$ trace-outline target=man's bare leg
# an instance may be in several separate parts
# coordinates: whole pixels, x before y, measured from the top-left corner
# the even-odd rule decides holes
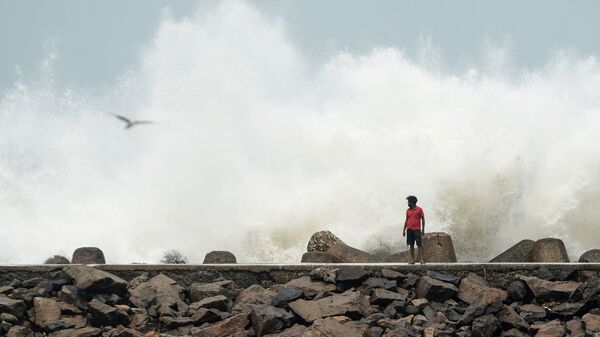
[[[411,261],[410,260],[409,264],[414,264],[415,262],[415,258],[414,245],[410,245],[410,249]]]
[[[419,260],[421,264],[425,264],[424,259],[423,261],[423,257],[422,246],[418,246],[417,252]]]

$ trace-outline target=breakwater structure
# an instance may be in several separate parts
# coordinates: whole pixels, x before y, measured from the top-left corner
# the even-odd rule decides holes
[[[417,336],[594,336],[600,333],[600,263],[437,263],[410,265],[402,263],[338,264],[303,264],[282,265],[272,264],[131,265],[48,265],[0,267],[0,313],[2,334],[12,337],[49,335],[53,337],[82,336]]]

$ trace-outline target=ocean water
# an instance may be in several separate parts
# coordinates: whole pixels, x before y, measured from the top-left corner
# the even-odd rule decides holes
[[[361,55],[342,51],[315,65],[286,31],[285,24],[254,9],[245,2],[225,2],[181,20],[165,17],[137,62],[108,87],[86,90],[56,82],[54,73],[61,51],[50,48],[33,76],[24,77],[0,95],[0,263],[40,263],[55,253],[69,257],[77,246],[99,246],[111,263],[158,262],[165,250],[176,249],[198,264],[210,250],[231,250],[241,262],[298,262],[312,233],[327,228],[348,243],[361,249],[398,251],[405,248],[401,235],[407,195],[417,195],[426,215],[428,231],[445,231],[452,234],[459,261],[486,261],[523,238],[561,237],[574,260],[585,250],[600,247],[600,166],[600,65],[596,57],[557,51],[535,69],[516,69],[501,49],[484,50],[485,61],[458,71],[447,71],[435,49],[426,43],[417,59],[399,48],[379,47]],[[157,122],[126,130],[113,113]]]

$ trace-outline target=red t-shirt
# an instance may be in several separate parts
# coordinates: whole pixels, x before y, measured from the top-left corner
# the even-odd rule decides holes
[[[424,216],[424,214],[423,209],[417,206],[416,205],[413,209],[409,208],[407,209],[406,214],[406,220],[407,230],[421,230],[421,220]]]

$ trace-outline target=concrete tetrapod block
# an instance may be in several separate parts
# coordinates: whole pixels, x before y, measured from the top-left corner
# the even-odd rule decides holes
[[[409,250],[405,250],[400,252],[388,255],[377,256],[378,262],[395,263],[406,263],[410,261],[410,252]]]
[[[600,262],[600,249],[592,249],[583,253],[580,257],[578,261],[579,262],[583,263],[592,262]]]
[[[104,264],[106,263],[104,255],[101,249],[94,247],[80,247],[75,250],[72,257],[71,262],[73,264]]]
[[[314,251],[318,251],[325,252],[333,245],[337,243],[343,243],[343,241],[336,236],[330,231],[324,230],[325,231],[320,231],[313,234],[310,239],[307,245],[307,251],[309,252]]]
[[[425,262],[438,262],[442,263],[449,262],[457,262],[456,256],[451,236],[449,234],[442,232],[434,232],[430,233],[426,233],[422,238],[423,252],[423,258]],[[415,247],[415,256],[417,253]]]
[[[342,242],[339,242],[332,245],[327,251],[328,254],[331,255],[336,263],[373,263],[377,262],[377,258],[372,254],[366,252],[353,247],[349,246]]]
[[[535,241],[526,239],[520,241],[508,249],[491,260],[490,262],[530,262],[531,258],[530,255],[533,248],[535,244]]]
[[[567,253],[566,248],[562,240],[553,238],[545,238],[536,241],[531,251],[531,262],[569,262],[569,258]]]
[[[333,257],[326,252],[316,251],[308,251],[310,252],[306,252],[302,255],[301,262],[302,263],[335,263],[335,261]]]

